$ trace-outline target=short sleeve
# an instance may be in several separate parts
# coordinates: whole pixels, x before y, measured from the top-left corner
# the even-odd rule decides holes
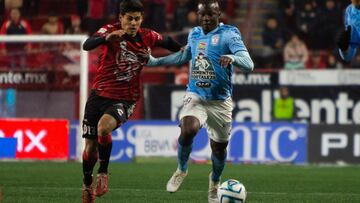
[[[231,53],[233,54],[239,51],[247,51],[247,50],[242,40],[240,32],[237,28],[236,29],[235,27],[228,30],[225,35],[225,41]]]

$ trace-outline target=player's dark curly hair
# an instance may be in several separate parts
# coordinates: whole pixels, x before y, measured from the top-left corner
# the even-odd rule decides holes
[[[120,14],[123,15],[124,15],[129,12],[139,12],[143,13],[144,11],[144,7],[141,1],[139,0],[123,0],[120,4]]]

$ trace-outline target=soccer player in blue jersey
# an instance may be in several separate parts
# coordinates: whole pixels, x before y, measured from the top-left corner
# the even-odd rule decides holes
[[[217,0],[204,0],[199,2],[198,7],[198,17],[201,26],[193,28],[188,37],[188,44],[183,50],[168,56],[159,58],[149,57],[148,66],[171,65],[179,65],[191,60],[191,66],[189,74],[189,82],[182,109],[180,114],[181,126],[181,133],[178,140],[178,167],[170,179],[167,184],[167,191],[172,192],[176,192],[187,175],[188,171],[187,164],[192,147],[193,140],[199,130],[202,126],[206,127],[209,136],[212,153],[211,157],[212,163],[212,170],[209,176],[209,189],[208,198],[209,202],[218,202],[217,191],[220,181],[220,177],[223,171],[227,154],[227,147],[231,128],[233,104],[232,101],[232,88],[231,79],[234,65],[246,71],[252,71],[254,65],[244,44],[241,38],[241,34],[237,28],[229,25],[225,25],[219,22],[220,14],[221,14]]]
[[[342,59],[346,61],[350,61],[355,55],[357,50],[357,48],[360,44],[360,0],[352,0],[352,4],[351,4],[346,8],[344,20],[346,20],[344,24],[346,29],[340,34],[338,39],[337,40],[337,44],[339,48],[339,52]]]

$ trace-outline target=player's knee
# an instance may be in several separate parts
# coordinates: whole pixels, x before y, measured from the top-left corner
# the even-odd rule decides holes
[[[183,127],[181,130],[181,134],[184,138],[185,139],[193,139],[197,133],[199,129],[195,127],[191,126],[185,126],[187,127]]]
[[[97,132],[98,130],[97,134],[98,132],[98,136],[102,136],[104,137],[108,136],[111,132],[111,130],[105,126],[101,125],[98,125],[97,130],[98,128]]]

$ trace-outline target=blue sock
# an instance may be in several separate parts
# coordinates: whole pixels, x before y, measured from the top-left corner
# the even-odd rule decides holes
[[[223,156],[221,160],[212,153],[211,157],[212,163],[212,169],[213,167],[212,174],[212,179],[215,183],[216,182],[220,181],[220,178],[224,168],[227,154],[225,151],[224,158]]]
[[[182,171],[184,172],[187,171],[187,163],[192,149],[192,145],[181,145],[179,142],[178,147],[178,155],[177,153],[178,161],[178,168]]]

